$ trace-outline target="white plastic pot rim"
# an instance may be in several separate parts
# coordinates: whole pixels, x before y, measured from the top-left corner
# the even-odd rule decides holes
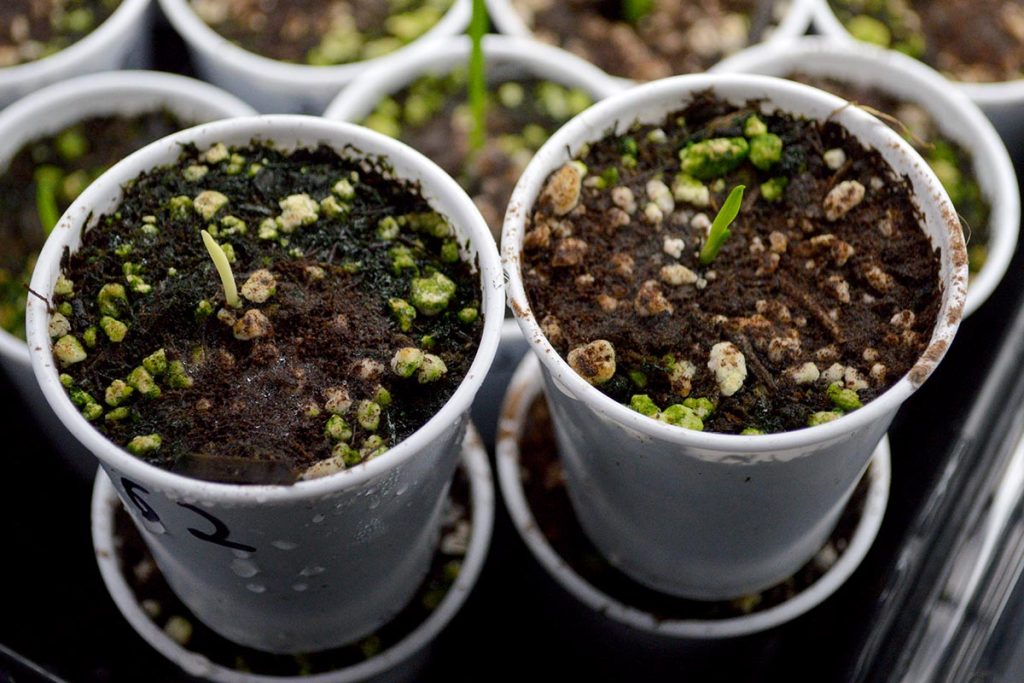
[[[78,62],[85,60],[107,48],[112,43],[118,41],[122,33],[138,20],[140,16],[149,6],[151,0],[123,0],[117,9],[102,23],[83,38],[54,54],[41,59],[0,69],[0,89],[31,84],[40,81],[45,81],[64,70],[73,69]]]
[[[424,74],[442,71],[447,72],[464,64],[471,48],[470,38],[459,36],[434,47],[429,53],[404,55],[390,62],[369,69],[352,81],[331,103],[323,115],[327,119],[358,121],[368,116],[383,97],[396,92]],[[623,85],[597,67],[564,50],[541,43],[530,38],[489,35],[484,38],[483,45],[486,57],[497,62],[521,65],[538,76],[568,85],[583,88],[597,99],[602,99],[622,90]]]
[[[476,430],[470,425],[464,441],[461,465],[468,475],[471,498],[471,536],[459,575],[437,608],[413,631],[396,644],[370,659],[342,670],[301,677],[272,676],[243,673],[215,664],[201,654],[192,651],[174,641],[145,614],[122,573],[114,537],[114,520],[120,501],[107,475],[100,469],[94,484],[91,509],[93,543],[101,575],[110,595],[124,617],[148,644],[189,674],[225,683],[271,683],[294,680],[306,683],[350,683],[385,674],[408,660],[435,639],[459,611],[479,579],[490,545],[494,519],[494,485],[484,446]]]
[[[193,48],[205,54],[212,60],[222,62],[234,69],[266,81],[289,85],[306,84],[310,87],[324,87],[337,86],[350,80],[369,66],[386,63],[402,56],[428,48],[437,41],[462,32],[468,25],[471,12],[471,0],[456,0],[442,19],[421,37],[394,52],[377,58],[333,66],[316,66],[283,62],[248,51],[220,35],[200,18],[189,5],[188,0],[159,0],[162,9],[173,26]]]
[[[0,140],[15,142],[7,149],[10,155],[16,154],[18,149],[30,140],[57,132],[49,123],[48,114],[57,111],[67,112],[68,119],[79,120],[92,116],[123,112],[125,100],[138,101],[147,93],[163,101],[160,106],[179,111],[193,104],[216,114],[215,118],[250,116],[256,113],[250,106],[234,96],[210,84],[180,75],[151,71],[114,71],[81,76],[53,84],[21,99],[0,111]],[[0,329],[0,356],[28,368],[31,363],[26,343]],[[0,167],[5,169],[10,157],[0,150]]]
[[[482,216],[459,185],[422,154],[386,136],[352,124],[299,115],[276,115],[232,119],[200,125],[157,141],[122,160],[83,192],[59,221],[40,254],[31,285],[36,292],[52,293],[64,249],[96,206],[104,206],[121,196],[121,186],[145,170],[174,161],[181,145],[191,143],[201,148],[226,140],[245,144],[251,140],[300,139],[300,143],[280,143],[281,148],[320,143],[329,144],[342,154],[359,154],[401,161],[414,170],[426,196],[447,205],[466,220],[459,227],[476,252],[483,299],[484,328],[476,354],[465,378],[443,407],[417,431],[379,457],[333,475],[288,486],[223,484],[193,479],[148,464],[116,446],[92,426],[73,405],[58,378],[47,331],[48,315],[46,304],[30,296],[26,314],[28,338],[34,373],[50,406],[76,438],[107,465],[130,477],[136,477],[161,490],[183,492],[196,499],[220,501],[226,504],[255,501],[263,505],[288,504],[358,487],[406,461],[442,435],[468,409],[486,374],[498,346],[503,315],[502,275],[498,253]]]
[[[966,249],[956,213],[940,182],[920,155],[886,125],[835,96],[804,85],[772,77],[734,74],[682,75],[637,86],[599,102],[570,121],[546,142],[522,175],[510,201],[501,240],[509,303],[524,334],[562,392],[585,402],[599,416],[656,439],[711,451],[724,457],[789,450],[795,452],[809,445],[844,440],[861,428],[893,413],[928,377],[945,354],[959,325],[966,297],[967,277]],[[754,436],[699,432],[675,427],[643,416],[599,391],[576,374],[548,341],[533,314],[521,274],[521,252],[525,222],[547,174],[568,160],[584,142],[593,142],[612,126],[629,124],[645,112],[675,101],[680,107],[691,94],[709,89],[730,100],[762,100],[769,109],[780,96],[800,101],[805,117],[808,109],[848,127],[859,127],[872,133],[871,145],[882,152],[896,150],[904,164],[901,170],[927,185],[929,196],[918,199],[934,203],[942,217],[942,227],[951,243],[942,260],[949,259],[951,276],[944,284],[943,301],[930,344],[913,369],[883,394],[857,410],[829,423],[795,431]]]
[[[992,208],[989,223],[991,234],[988,255],[983,267],[970,283],[965,311],[966,318],[985,302],[1005,275],[1016,247],[1020,225],[1021,210],[1017,179],[1010,156],[997,131],[981,110],[962,92],[952,88],[943,76],[923,63],[904,54],[863,43],[836,40],[820,36],[810,36],[792,40],[769,43],[749,48],[721,62],[711,70],[717,73],[751,73],[785,77],[796,71],[873,86],[897,98],[914,102],[929,112],[944,135],[953,139],[970,152],[982,189]],[[927,97],[918,96],[917,92],[927,92]]]
[[[752,634],[772,628],[792,620],[812,609],[829,597],[848,579],[864,559],[879,531],[888,501],[891,473],[890,451],[887,439],[883,439],[874,453],[868,475],[871,480],[862,515],[848,546],[836,562],[813,584],[792,598],[774,607],[745,616],[716,620],[665,619],[626,604],[599,590],[574,571],[549,543],[537,524],[522,487],[519,441],[523,435],[528,412],[535,399],[542,395],[540,365],[535,355],[528,355],[517,370],[510,384],[501,413],[496,450],[498,479],[502,495],[518,533],[538,561],[564,589],[593,611],[630,627],[662,636],[683,639],[722,639]]]

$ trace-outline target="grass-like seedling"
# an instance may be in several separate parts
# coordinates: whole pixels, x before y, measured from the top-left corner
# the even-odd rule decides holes
[[[57,197],[58,188],[63,178],[63,174],[60,169],[53,166],[41,166],[35,170],[34,178],[36,186],[36,208],[40,222],[45,234],[49,235],[59,220],[61,213],[58,206]]]
[[[204,243],[214,263],[221,280],[225,295],[226,304],[233,308],[240,308],[241,304],[235,280],[227,256],[222,248],[206,230],[201,231]]]
[[[715,217],[706,242],[701,250],[699,257],[701,265],[708,266],[714,261],[725,242],[731,235],[729,227],[736,218],[741,208],[745,186],[739,185],[733,188]]]
[[[470,145],[473,152],[482,149],[486,141],[487,89],[485,56],[484,55],[482,41],[489,28],[489,22],[484,0],[474,0],[472,17],[468,31],[471,42],[471,48],[468,67],[468,98],[474,124],[470,137]]]
[[[622,0],[622,15],[626,22],[636,24],[651,12],[654,4],[654,0]]]

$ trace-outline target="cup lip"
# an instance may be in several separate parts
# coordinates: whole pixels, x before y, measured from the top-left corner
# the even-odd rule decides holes
[[[792,0],[789,10],[771,35],[759,44],[771,43],[805,34],[811,26],[815,13],[817,0]],[[534,38],[533,32],[513,6],[511,0],[486,0],[488,13],[499,33],[514,37]],[[628,78],[605,74],[622,87],[637,85],[637,81]]]
[[[891,476],[891,460],[888,440],[885,436],[872,455],[871,481],[863,512],[847,548],[832,567],[811,585],[789,600],[769,609],[740,617],[716,620],[708,619],[666,619],[624,603],[597,588],[577,573],[554,548],[540,529],[525,495],[521,480],[519,440],[523,435],[526,416],[535,399],[542,394],[541,366],[535,355],[529,353],[520,364],[511,381],[502,406],[496,450],[496,467],[501,494],[517,531],[535,558],[562,587],[590,609],[613,620],[642,631],[677,639],[721,639],[757,633],[795,619],[827,599],[851,576],[864,559],[880,529],[888,500]]]
[[[180,111],[191,105],[200,105],[223,118],[255,115],[255,110],[240,99],[208,83],[177,74],[140,70],[124,70],[88,74],[52,84],[20,99],[0,111],[0,140],[18,139],[11,147],[13,154],[26,142],[49,133],[49,127],[39,115],[45,112],[63,109],[74,113],[72,121],[94,116],[119,113],[126,102],[147,94],[163,99],[158,106]],[[0,358],[30,368],[30,358],[27,344],[5,330],[0,329]],[[0,153],[0,173],[4,173],[9,160]]]
[[[370,66],[387,63],[406,54],[418,53],[438,41],[462,32],[468,25],[471,13],[471,0],[457,0],[434,26],[420,37],[395,51],[384,56],[339,65],[319,66],[284,62],[249,51],[223,37],[201,19],[191,8],[187,0],[159,0],[159,5],[174,28],[184,39],[190,48],[197,50],[208,58],[261,81],[291,86],[326,87],[342,85]]]
[[[188,649],[174,641],[145,615],[119,567],[119,550],[115,547],[113,521],[120,501],[107,474],[100,468],[95,479],[91,502],[91,534],[100,574],[115,605],[137,633],[154,649],[188,673],[224,683],[246,683],[292,681],[315,683],[346,683],[363,680],[386,673],[410,659],[437,637],[458,613],[479,579],[489,550],[493,532],[495,509],[494,481],[484,445],[475,428],[470,425],[462,445],[461,468],[465,469],[469,481],[471,504],[471,536],[459,575],[438,607],[415,629],[394,645],[368,660],[336,671],[301,677],[243,674],[214,663],[201,654]]]
[[[65,246],[91,214],[91,207],[121,195],[121,186],[143,172],[176,157],[180,144],[193,143],[203,147],[232,136],[273,140],[277,137],[300,137],[303,141],[324,143],[342,151],[348,144],[368,155],[401,160],[414,170],[422,187],[433,192],[435,206],[442,202],[467,220],[460,226],[476,251],[484,320],[482,335],[472,363],[463,380],[442,408],[416,431],[381,456],[353,468],[320,478],[288,485],[251,485],[208,482],[161,469],[127,453],[95,429],[78,411],[59,382],[47,329],[48,314],[46,304],[30,296],[26,313],[28,343],[34,374],[50,406],[73,435],[102,461],[103,465],[143,481],[155,488],[228,504],[257,502],[263,505],[283,505],[355,488],[406,462],[439,438],[468,411],[498,348],[504,307],[501,292],[503,279],[498,252],[483,218],[460,186],[421,153],[384,135],[353,124],[300,115],[267,115],[236,118],[202,124],[156,141],[122,160],[86,189],[62,217],[43,247],[30,286],[37,292],[51,293]]]
[[[735,455],[787,451],[800,455],[800,450],[814,444],[840,440],[878,420],[887,418],[924,382],[944,356],[960,324],[966,297],[967,269],[966,249],[957,215],[940,182],[920,155],[890,128],[862,110],[850,108],[845,100],[805,85],[768,76],[717,73],[678,76],[637,86],[597,103],[558,130],[536,154],[515,188],[505,217],[501,243],[509,304],[527,340],[561,390],[587,403],[600,419],[610,420],[646,436],[677,445],[702,449],[704,456],[713,459]],[[593,138],[595,130],[603,131],[642,112],[644,106],[685,97],[705,89],[725,89],[733,97],[759,98],[769,102],[779,96],[799,99],[807,110],[817,108],[832,112],[832,119],[847,127],[856,126],[873,134],[867,141],[858,136],[862,144],[894,150],[906,161],[901,171],[925,183],[929,196],[920,198],[922,203],[930,201],[938,208],[949,243],[946,255],[951,267],[949,280],[943,282],[943,301],[928,348],[921,355],[913,368],[892,387],[863,407],[825,424],[781,433],[751,436],[701,432],[675,427],[641,415],[600,392],[574,372],[547,339],[532,312],[521,275],[521,250],[525,222],[544,178],[567,159],[566,152]]]
[[[405,55],[391,62],[370,68],[355,78],[329,105],[322,116],[329,119],[358,122],[370,114],[381,99],[400,90],[427,73],[442,72],[449,73],[454,68],[463,64],[471,49],[471,42],[468,36],[459,36],[436,46],[429,53]],[[621,91],[623,86],[599,68],[562,49],[541,43],[531,38],[489,34],[483,38],[484,53],[488,59],[521,65],[536,76],[568,85],[582,87],[598,100]]]
[[[962,90],[950,89],[948,80],[929,66],[904,54],[865,43],[838,42],[825,36],[807,36],[799,38],[754,46],[720,62],[712,70],[718,73],[753,73],[784,77],[794,69],[804,69],[814,74],[849,81],[857,81],[849,74],[892,73],[899,77],[892,79],[870,79],[871,85],[890,95],[916,103],[928,111],[943,134],[955,140],[970,151],[975,168],[987,168],[991,178],[982,188],[991,205],[989,253],[984,265],[969,284],[964,316],[968,317],[986,301],[1004,277],[1016,248],[1020,228],[1021,208],[1017,177],[1006,146],[990,121]],[[927,92],[930,102],[910,92],[915,87]],[[977,174],[980,185],[985,174]]]
[[[972,83],[944,77],[938,74],[947,84],[951,84],[981,107],[1009,105],[1019,105],[1024,99],[1024,78],[988,83]],[[828,0],[810,0],[812,4],[813,27],[826,37],[859,46],[866,44],[852,37],[832,10]]]
[[[57,52],[44,58],[0,69],[0,92],[59,76],[61,72],[74,69],[82,62],[93,58],[120,40],[123,33],[131,28],[148,8],[151,0],[123,0],[110,16],[92,31],[76,42]]]

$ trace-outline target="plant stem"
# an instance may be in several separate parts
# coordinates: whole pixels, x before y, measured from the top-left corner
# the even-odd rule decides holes
[[[233,308],[240,308],[241,304],[233,274],[227,257],[223,249],[205,229],[201,232],[204,243],[214,263],[220,277],[225,294],[226,304]]]
[[[41,166],[35,170],[34,179],[36,186],[36,206],[39,219],[45,234],[49,235],[59,220],[61,214],[56,199],[58,187],[63,177],[62,171],[54,166]]]
[[[487,91],[485,56],[483,52],[482,40],[489,27],[489,23],[486,9],[485,0],[473,0],[473,12],[468,32],[471,40],[471,49],[468,67],[468,97],[474,125],[470,135],[470,147],[473,152],[481,150],[486,141]]]

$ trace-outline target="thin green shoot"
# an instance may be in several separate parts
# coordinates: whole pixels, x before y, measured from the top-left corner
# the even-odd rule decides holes
[[[57,201],[57,194],[59,186],[63,178],[63,174],[59,167],[45,165],[37,168],[34,174],[34,179],[36,186],[36,210],[45,235],[49,235],[59,221],[61,213]]]
[[[701,265],[708,266],[714,261],[723,245],[732,234],[729,227],[738,216],[742,203],[745,186],[739,185],[734,187],[718,212],[712,224],[707,240],[700,253],[699,258]]]
[[[473,127],[470,133],[470,149],[475,152],[483,148],[486,142],[487,90],[486,64],[483,49],[483,37],[488,32],[489,26],[485,0],[473,0],[473,11],[468,33],[471,40],[471,48],[468,67],[468,99],[473,122]]]
[[[226,304],[233,308],[241,308],[241,303],[235,281],[228,258],[223,249],[205,229],[201,231],[203,241],[214,263],[221,280],[225,295]]]
[[[654,0],[622,0],[622,13],[624,20],[632,24],[636,24],[645,17],[653,10]]]

